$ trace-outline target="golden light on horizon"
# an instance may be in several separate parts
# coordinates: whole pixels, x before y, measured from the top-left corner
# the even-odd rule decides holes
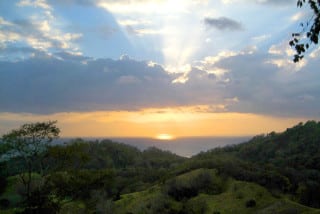
[[[139,111],[109,111],[87,112],[66,112],[44,115],[28,114],[24,113],[20,114],[12,113],[0,113],[0,134],[4,134],[8,131],[24,123],[48,120],[57,120],[61,130],[61,137],[143,137],[169,141],[179,137],[202,136],[252,136],[273,131],[279,132],[300,122],[306,121],[309,118],[294,118],[274,117],[256,114],[228,112],[218,113],[211,112],[206,106],[183,106],[174,108],[159,108],[143,109]],[[5,122],[9,125],[4,126]]]
[[[161,140],[173,140],[174,138],[172,135],[164,133],[158,135],[157,134],[156,139]]]

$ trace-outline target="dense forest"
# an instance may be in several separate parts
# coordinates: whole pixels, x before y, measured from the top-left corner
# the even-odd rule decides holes
[[[95,141],[87,141],[80,139],[75,139],[60,145],[49,144],[43,148],[41,143],[22,148],[20,144],[13,147],[8,144],[16,143],[11,135],[3,135],[0,146],[0,213],[121,213],[125,214],[134,213],[206,213],[215,214],[222,213],[320,213],[320,122],[309,121],[297,125],[281,133],[271,133],[254,137],[247,142],[221,148],[217,148],[201,153],[190,158],[181,157],[168,151],[163,151],[154,147],[142,151],[132,146],[107,140]],[[27,150],[36,151],[29,156]]]

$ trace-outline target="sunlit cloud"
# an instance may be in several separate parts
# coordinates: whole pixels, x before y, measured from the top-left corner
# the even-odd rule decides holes
[[[308,55],[312,58],[318,58],[320,55],[320,48],[318,47],[319,48],[316,48]]]
[[[206,3],[202,1],[192,1],[186,2],[182,0],[164,0],[166,1],[160,0],[136,0],[132,1],[98,1],[97,4],[99,6],[115,13],[124,14],[133,14],[137,13],[144,14],[172,14],[182,12],[190,12],[186,6],[194,6],[194,5]]]
[[[118,20],[118,22],[120,25],[127,26],[142,25],[151,25],[152,23],[153,22],[149,20],[145,20],[141,19],[143,20],[129,19],[125,19],[121,20],[122,19]]]
[[[267,52],[273,56],[273,58],[265,62],[273,64],[278,67],[287,71],[298,71],[300,70],[307,65],[308,61],[307,59],[306,59],[299,63],[294,63],[292,59],[295,52],[287,43],[288,42],[281,42],[281,43],[274,45],[272,45]]]
[[[0,41],[3,43],[8,42],[12,42],[17,41],[21,39],[21,37],[18,33],[6,31],[2,31],[2,33],[0,30]]]
[[[6,20],[2,17],[0,15],[0,25],[4,26],[5,25],[9,25],[9,26],[14,24]]]
[[[164,57],[164,65],[173,68],[177,70],[181,67],[185,66],[198,49],[201,42],[201,32],[195,31],[191,31],[190,27],[197,23],[197,25],[201,27],[201,23],[197,20],[201,13],[195,13],[194,8],[200,6],[206,5],[208,1],[183,1],[179,0],[169,1],[156,1],[137,1],[125,2],[121,1],[107,2],[102,1],[97,3],[100,7],[112,12],[115,16],[119,24],[125,28],[129,33],[129,34],[142,36],[149,35],[158,35],[155,41],[154,39],[155,46],[162,45],[161,49]],[[130,42],[134,42],[130,37]]]
[[[269,34],[265,34],[263,35],[252,37],[252,40],[256,42],[262,42],[267,40],[271,38],[271,35]]]
[[[32,12],[24,18],[11,21],[6,20],[1,17],[0,20],[1,24],[6,27],[0,29],[0,41],[5,44],[15,44],[12,42],[19,42],[20,46],[24,44],[24,46],[29,46],[34,49],[36,49],[47,52],[50,52],[49,49],[57,50],[60,49],[77,52],[78,47],[73,42],[77,40],[83,35],[80,33],[66,33],[61,30],[59,26],[58,21],[52,14],[53,8],[44,0],[37,0],[33,1],[29,0],[22,0],[15,4],[19,7],[31,7],[38,8],[38,12]]]
[[[50,5],[45,1],[47,0],[20,0],[17,4],[18,6],[23,7],[27,6],[43,8],[43,9],[50,10],[52,9]]]
[[[306,14],[302,12],[298,12],[296,13],[292,16],[290,18],[291,21],[296,22],[302,19],[305,15]]]
[[[269,63],[276,65],[278,67],[283,69],[287,71],[298,71],[303,67],[305,66],[307,62],[305,61],[301,63],[298,64],[291,61],[293,60],[290,59],[273,59],[266,62]]]
[[[219,61],[225,58],[227,58],[238,55],[238,53],[234,51],[230,51],[226,50],[228,51],[223,51],[219,52],[216,56],[209,56],[205,57],[203,61],[201,61],[202,63],[207,64],[214,64]]]

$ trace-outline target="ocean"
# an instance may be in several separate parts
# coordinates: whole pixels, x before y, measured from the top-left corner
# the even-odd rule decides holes
[[[115,142],[124,143],[129,145],[134,146],[141,150],[145,150],[149,147],[156,147],[162,150],[169,151],[178,155],[186,157],[190,157],[199,153],[203,151],[204,152],[211,149],[219,147],[224,147],[224,146],[237,144],[245,142],[253,137],[192,137],[178,138],[170,140],[161,140],[150,138],[120,138],[122,137],[115,138],[113,137],[109,138],[81,138],[87,140],[98,140],[107,139],[111,140]],[[58,142],[68,142],[71,138],[61,138]]]

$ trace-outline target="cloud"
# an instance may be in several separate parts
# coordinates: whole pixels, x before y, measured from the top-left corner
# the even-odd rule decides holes
[[[62,51],[77,51],[78,47],[74,43],[83,35],[79,33],[65,32],[60,28],[58,21],[52,14],[53,8],[44,0],[37,0],[33,1],[29,0],[21,0],[15,5],[18,7],[23,7],[23,11],[28,11],[25,15],[13,20],[8,20],[0,16],[0,22],[2,26],[0,30],[0,41],[2,44],[2,52],[5,56],[5,51],[7,46],[17,45],[15,47],[27,47],[41,51],[45,51],[49,52],[49,50]],[[34,7],[37,9],[31,10],[25,10],[24,7]],[[12,50],[8,50],[9,53]]]
[[[129,111],[150,108],[160,108],[201,105],[212,106],[206,111],[254,113],[277,116],[294,116],[315,117],[320,115],[320,89],[318,63],[316,59],[312,59],[298,72],[291,72],[284,68],[269,62],[270,58],[277,61],[283,59],[277,54],[269,54],[257,52],[222,52],[216,56],[209,56],[195,65],[189,65],[189,70],[182,76],[187,79],[184,83],[174,82],[181,74],[169,73],[160,65],[146,61],[137,61],[127,56],[123,56],[120,60],[104,59],[96,59],[62,52],[52,55],[40,53],[29,59],[22,61],[10,62],[0,61],[0,112],[24,112],[41,114],[65,112],[100,111],[120,110]]]
[[[260,4],[264,4],[278,6],[294,5],[295,5],[296,1],[297,0],[255,0],[256,2]]]
[[[69,5],[73,5],[77,4],[75,5],[88,6],[94,6],[96,5],[98,1],[96,0],[48,0],[48,2],[52,5],[63,5],[67,6]]]
[[[41,114],[62,112],[77,111],[120,110],[134,110],[148,108],[154,108],[197,105],[209,103],[212,106],[221,106],[218,108],[212,108],[221,110],[223,105],[224,99],[219,93],[213,96],[213,92],[218,90],[221,86],[215,84],[216,80],[214,74],[209,74],[205,71],[194,68],[188,73],[190,80],[184,84],[177,83],[173,85],[172,81],[178,78],[178,74],[169,74],[160,65],[146,61],[136,61],[128,57],[122,57],[118,60],[106,59],[95,59],[72,55],[68,53],[59,53],[54,55],[36,55],[28,60],[13,62],[8,62],[0,61],[0,65],[2,69],[0,75],[0,112],[24,112]]]
[[[24,43],[30,47],[36,49],[43,50],[47,50],[50,48],[65,50],[70,50],[75,49],[73,42],[80,38],[83,34],[75,33],[65,33],[56,28],[52,26],[50,20],[39,20],[19,19],[21,20],[16,20],[10,25],[5,26],[4,28],[0,29],[0,41],[5,44],[11,43],[12,41]]]
[[[242,10],[232,9],[223,5],[228,13],[241,18],[235,19],[223,17],[220,9],[221,3],[212,0],[207,6],[204,1],[130,1],[62,0],[32,1],[23,0],[17,10],[27,12],[13,19],[8,16],[0,17],[0,112],[28,112],[40,114],[75,111],[119,110],[128,111],[147,108],[153,108],[204,105],[213,107],[205,111],[255,113],[273,115],[319,115],[319,83],[318,64],[314,58],[319,54],[319,50],[312,52],[309,60],[304,64],[293,64],[287,42],[276,45],[270,45],[278,40],[277,29],[261,29],[261,23],[244,16]],[[286,23],[293,24],[289,19],[294,13],[288,14],[280,5],[286,5],[284,1],[235,0],[239,3],[251,2],[252,7],[248,13],[279,20],[274,14],[284,14]],[[238,39],[234,40],[234,32],[243,30],[246,28],[254,30],[241,33]],[[124,56],[117,60],[104,58],[118,56],[123,53],[129,53],[133,58]],[[90,14],[84,17],[72,17],[79,12]],[[69,15],[68,4],[77,5]],[[216,30],[206,31],[203,23],[208,28],[223,31],[217,34]],[[202,20],[208,14],[216,15]],[[271,10],[272,15],[262,15]],[[287,24],[281,24],[282,28],[288,28]],[[138,61],[134,59],[146,59],[146,61]],[[35,6],[31,6],[30,2],[35,2]],[[127,42],[135,48],[128,47]]]
[[[47,0],[20,0],[17,4],[18,6],[23,7],[28,6],[37,7],[45,9],[50,10],[52,9],[50,5],[45,1]]]
[[[308,61],[307,59],[304,60],[299,63],[294,63],[292,59],[293,59],[293,55],[295,54],[294,50],[288,45],[287,41],[283,42],[280,42],[282,43],[272,45],[267,52],[272,55],[271,59],[268,59],[267,62],[275,65],[280,68],[284,69],[290,72],[298,71],[305,67]]]
[[[204,23],[209,27],[214,28],[218,30],[224,31],[225,30],[236,31],[240,31],[244,29],[242,24],[241,23],[234,20],[226,17],[212,18],[207,17],[207,18],[204,19]]]
[[[254,54],[241,54],[223,59],[215,64],[218,67],[229,70],[224,77],[230,79],[224,90],[225,96],[236,97],[239,101],[228,106],[228,111],[245,112],[249,112],[268,115],[281,116],[294,116],[319,117],[320,113],[320,104],[316,103],[319,101],[320,84],[316,81],[320,78],[320,74],[315,67],[318,63],[315,60],[302,67],[299,72],[294,72],[286,66],[282,67],[268,62],[270,56],[260,53]],[[285,60],[280,56],[272,56],[276,60]]]
[[[248,3],[252,2],[253,3],[269,5],[276,6],[280,6],[295,5],[296,1],[297,0],[221,0],[223,4],[227,4],[242,3]]]
[[[10,25],[8,26],[12,25],[12,23],[6,20],[2,17],[0,15],[0,25],[5,26],[6,25]]]
[[[160,66],[149,67],[146,62],[137,62],[129,59],[125,60],[113,60],[109,59],[91,60],[86,59],[86,63],[81,62],[81,57],[74,59],[76,56],[64,53],[59,53],[58,57],[47,55],[34,57],[24,61],[14,62],[0,62],[2,69],[1,74],[0,99],[2,99],[0,106],[1,112],[23,112],[42,113],[68,111],[74,110],[77,111],[107,109],[124,109],[128,110],[142,107],[146,101],[144,98],[155,96],[150,104],[158,104],[162,102],[166,103],[163,99],[162,93],[168,93],[166,87],[170,89],[171,79]],[[142,84],[131,84],[136,81]]]
[[[265,35],[261,35],[253,37],[252,36],[252,40],[257,43],[263,42],[271,38],[271,35],[269,34],[263,34]]]

